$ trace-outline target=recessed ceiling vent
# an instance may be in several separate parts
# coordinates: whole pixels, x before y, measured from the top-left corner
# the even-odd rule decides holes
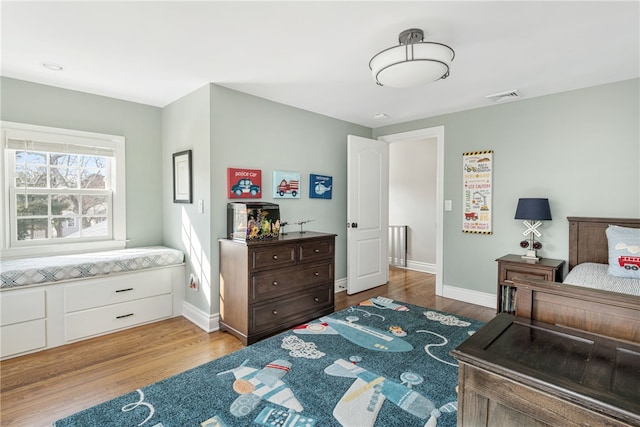
[[[485,96],[485,98],[486,98],[495,102],[499,102],[516,99],[520,98],[520,95],[517,90],[510,90],[512,91],[508,91],[494,94]]]

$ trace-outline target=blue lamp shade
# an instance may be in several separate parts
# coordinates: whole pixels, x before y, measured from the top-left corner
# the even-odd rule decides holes
[[[517,209],[515,215],[515,219],[530,220],[550,220],[552,219],[550,211],[549,202],[547,198],[520,198],[518,202]]]

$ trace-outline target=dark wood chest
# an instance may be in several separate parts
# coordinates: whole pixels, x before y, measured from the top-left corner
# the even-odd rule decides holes
[[[315,232],[290,233],[277,239],[241,242],[220,238],[220,329],[234,334],[246,345],[305,322],[334,312],[334,285],[335,235]]]
[[[636,343],[613,339],[570,328],[547,324],[506,314],[499,315],[451,352],[459,362],[458,426],[508,426],[618,426],[640,426],[640,346]]]

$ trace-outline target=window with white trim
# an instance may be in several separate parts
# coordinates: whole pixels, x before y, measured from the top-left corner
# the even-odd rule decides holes
[[[2,209],[7,219],[3,225],[3,252],[20,254],[28,249],[30,254],[35,247],[38,254],[95,250],[124,247],[125,238],[124,181],[124,137],[14,123],[2,122],[5,197]]]

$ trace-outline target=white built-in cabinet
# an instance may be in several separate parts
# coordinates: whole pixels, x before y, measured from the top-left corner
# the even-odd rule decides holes
[[[0,291],[0,357],[4,359],[53,347],[159,320],[182,314],[185,282],[185,265],[178,265],[85,279],[68,281],[45,285],[7,289]]]

